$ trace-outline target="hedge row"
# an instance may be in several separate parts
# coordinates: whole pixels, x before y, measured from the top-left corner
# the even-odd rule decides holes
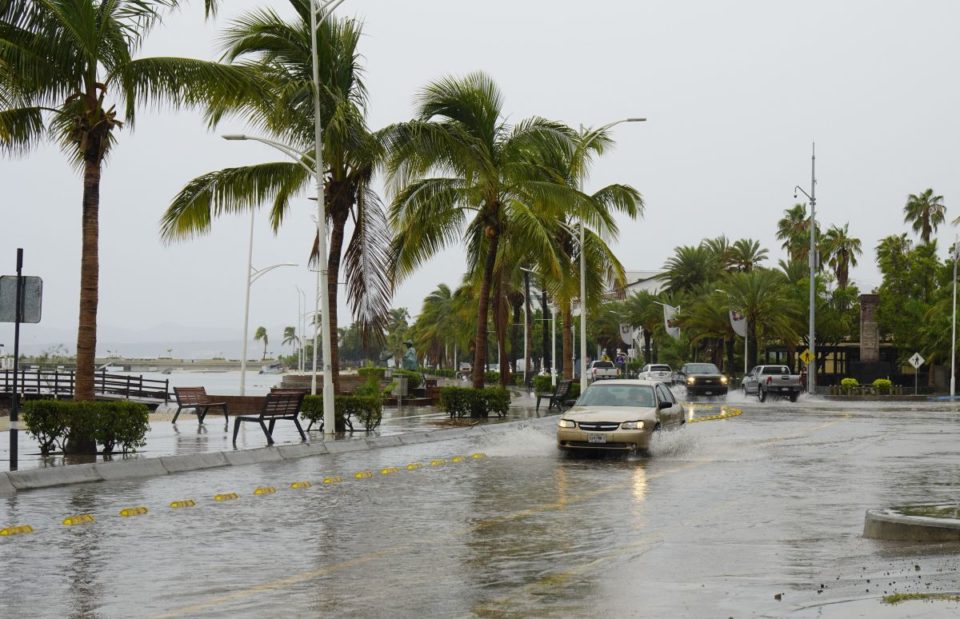
[[[23,418],[28,428],[28,433],[39,443],[42,456],[48,455],[56,448],[63,452],[71,445],[98,444],[102,446],[102,453],[111,455],[118,446],[123,454],[145,445],[145,436],[149,428],[149,408],[142,404],[124,401],[113,402],[58,400],[33,400],[23,403]]]
[[[449,414],[451,418],[461,418],[467,416],[474,418],[486,418],[492,412],[500,416],[506,415],[510,404],[510,393],[502,387],[487,387],[480,389],[476,389],[469,387],[441,387],[440,392],[440,404],[442,409]]]

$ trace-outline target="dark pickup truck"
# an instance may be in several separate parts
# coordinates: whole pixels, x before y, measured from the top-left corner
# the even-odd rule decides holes
[[[725,396],[728,390],[728,380],[713,363],[686,363],[677,371],[675,381],[684,385],[688,395],[692,396],[696,395]]]

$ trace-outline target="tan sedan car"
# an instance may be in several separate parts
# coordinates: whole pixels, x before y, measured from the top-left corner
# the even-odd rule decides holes
[[[647,450],[654,431],[668,427],[679,427],[686,422],[685,411],[667,387],[660,382],[640,380],[609,380],[591,384],[572,408],[562,414],[558,422],[557,435],[558,447],[563,450],[608,450],[641,451]]]

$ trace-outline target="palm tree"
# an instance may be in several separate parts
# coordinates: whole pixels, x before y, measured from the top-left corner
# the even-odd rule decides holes
[[[441,367],[445,366],[449,347],[455,337],[457,319],[455,313],[453,293],[447,284],[442,283],[424,299],[423,305],[414,326],[415,335],[413,339],[419,351],[439,360]]]
[[[786,250],[790,261],[806,262],[809,252],[810,221],[805,204],[798,203],[791,208],[784,211],[785,215],[778,223],[777,239],[783,241],[782,248]],[[816,230],[816,236],[820,237],[819,223]]]
[[[365,341],[382,339],[391,294],[386,252],[389,242],[385,212],[371,185],[374,171],[383,154],[380,138],[369,131],[365,123],[367,97],[358,48],[363,26],[354,20],[327,16],[318,30],[325,185],[325,208],[330,224],[327,279],[331,332],[337,334],[340,267],[345,271],[347,301]],[[302,163],[313,168],[314,124],[310,18],[311,0],[289,0],[297,16],[293,22],[284,21],[272,9],[261,9],[240,17],[224,34],[225,60],[268,84],[270,95],[235,101],[213,101],[208,107],[208,117],[213,125],[226,116],[240,116],[280,141],[294,146],[303,154]],[[299,163],[287,160],[208,172],[188,182],[171,203],[162,220],[162,237],[168,241],[184,239],[210,231],[213,219],[224,214],[259,208],[264,201],[271,201],[270,219],[275,230],[281,225],[291,207],[290,199],[313,186],[314,178]],[[339,384],[338,341],[331,340],[331,365],[335,389]],[[352,223],[352,233],[345,249],[347,223]],[[315,237],[311,257],[315,260],[319,245]]]
[[[648,291],[640,291],[630,296],[626,301],[626,312],[627,320],[631,325],[640,327],[643,332],[645,345],[644,358],[646,363],[657,362],[652,353],[655,333],[658,333],[663,321],[663,310],[657,301],[657,297]]]
[[[263,341],[264,350],[262,360],[266,359],[268,340],[268,335],[265,327],[260,326],[256,329],[254,337],[255,341]]]
[[[771,338],[780,339],[786,342],[796,341],[798,337],[795,327],[801,311],[792,301],[786,279],[780,271],[759,268],[749,272],[731,274],[723,283],[725,289],[729,294],[730,305],[739,309],[746,316],[752,349],[747,351],[749,367],[755,366],[760,343]]]
[[[284,328],[283,335],[283,339],[281,345],[284,346],[288,345],[293,346],[298,346],[300,341],[299,337],[296,333],[296,328],[292,326],[288,326]]]
[[[858,265],[857,256],[862,255],[861,242],[858,238],[849,237],[848,223],[841,227],[833,225],[823,236],[823,251],[826,255],[829,266],[833,269],[837,280],[837,284],[840,289],[846,289],[849,278],[849,268]]]
[[[556,250],[547,225],[565,205],[582,203],[579,192],[545,172],[539,161],[545,151],[573,149],[573,136],[565,126],[539,118],[528,119],[511,126],[504,120],[502,95],[492,79],[480,72],[460,78],[448,77],[428,85],[419,96],[416,119],[386,128],[390,156],[387,164],[388,182],[393,195],[389,218],[396,233],[390,250],[396,284],[444,247],[463,238],[467,247],[468,270],[480,273],[474,348],[473,387],[482,387],[491,298],[502,244],[523,244],[537,255],[555,255]],[[543,213],[533,205],[541,206],[553,212]],[[587,225],[598,223],[595,216]]]
[[[755,266],[767,259],[768,249],[761,248],[759,241],[751,239],[740,239],[734,243],[730,250],[730,265],[738,271],[747,272],[752,271]]]
[[[184,3],[176,0],[6,0],[0,3],[0,149],[9,156],[26,153],[50,136],[82,174],[83,181],[79,316],[75,399],[93,399],[99,280],[99,204],[103,164],[115,145],[117,131],[126,126],[132,129],[139,106],[166,102],[175,107],[216,99],[229,102],[254,90],[255,82],[215,63],[179,58],[134,58],[148,33],[158,24],[163,13]],[[214,0],[205,0],[208,14],[215,8]]]
[[[939,195],[934,195],[931,187],[918,194],[910,194],[904,207],[904,223],[911,223],[913,232],[919,233],[923,243],[929,243],[931,235],[936,232],[937,227],[944,222],[946,208],[943,202],[943,197]]]
[[[722,263],[718,261],[718,257],[714,251],[702,244],[698,246],[681,246],[674,249],[674,254],[664,264],[664,272],[660,277],[666,281],[664,291],[673,294],[679,294],[693,290],[719,278],[723,269]]]

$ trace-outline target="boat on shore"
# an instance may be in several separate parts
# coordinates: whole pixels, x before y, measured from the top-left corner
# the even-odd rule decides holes
[[[259,374],[282,374],[285,372],[285,368],[281,363],[277,362],[261,366]]]

